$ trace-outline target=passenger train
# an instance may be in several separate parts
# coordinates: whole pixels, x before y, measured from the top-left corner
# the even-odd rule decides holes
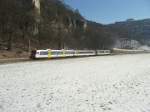
[[[59,58],[68,57],[72,57],[87,56],[94,56],[103,55],[107,55],[111,54],[111,51],[109,50],[63,50],[65,49],[61,50],[55,50],[47,49],[45,50],[33,50],[31,53],[30,58],[33,59],[42,59],[46,58],[44,59],[53,58]]]

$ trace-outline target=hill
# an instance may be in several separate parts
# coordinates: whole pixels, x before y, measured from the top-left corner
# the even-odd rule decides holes
[[[108,25],[107,27],[109,27],[109,29],[115,33],[116,33],[119,38],[127,38],[132,40],[136,40],[140,42],[140,43],[144,45],[147,44],[145,45],[150,45],[150,19],[139,20],[129,19],[129,20],[121,22],[117,22],[113,24]]]
[[[109,39],[110,35],[107,31],[106,32],[103,25],[88,21],[80,14],[78,10],[75,10],[69,7],[69,6],[58,0],[45,0],[41,1],[37,0],[1,0],[0,3],[0,49],[3,50],[7,50],[11,51],[13,50],[28,51],[30,47],[30,49],[44,49],[48,48],[55,49],[64,49],[62,48],[69,49],[102,49],[109,48],[113,42],[112,43]],[[103,43],[103,45],[99,45],[99,43]],[[108,40],[109,44],[106,44]]]
[[[135,40],[141,44],[145,45],[150,45],[150,36],[149,38],[150,30],[149,32],[150,26],[150,19],[140,20],[137,21],[132,19],[122,22],[118,22],[109,25],[105,25],[91,21],[86,20],[80,13],[78,10],[73,9],[59,0],[12,0],[0,0],[0,48],[1,54],[0,58],[7,57],[21,57],[28,56],[28,52],[29,52],[33,49],[48,49],[46,48],[55,49],[110,49],[115,46],[116,42],[121,39],[125,38],[129,40]]]

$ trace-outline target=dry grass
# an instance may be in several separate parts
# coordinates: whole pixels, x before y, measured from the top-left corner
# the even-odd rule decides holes
[[[24,51],[0,51],[0,59],[4,59],[13,58],[25,58],[29,57],[29,53]]]

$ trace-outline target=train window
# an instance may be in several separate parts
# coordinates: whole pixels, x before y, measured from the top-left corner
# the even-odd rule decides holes
[[[56,55],[58,53],[53,51],[52,50],[51,55]]]
[[[52,50],[51,55],[62,55],[64,53],[61,51],[53,51]]]
[[[40,55],[48,55],[48,51],[42,51],[41,50]]]
[[[77,53],[81,54],[88,53],[94,53],[92,52],[81,51]]]
[[[73,51],[66,51],[65,54],[75,54],[75,52]]]
[[[64,52],[60,51],[56,53],[59,55],[62,55],[63,53]]]
[[[104,51],[100,51],[100,53],[104,53]]]

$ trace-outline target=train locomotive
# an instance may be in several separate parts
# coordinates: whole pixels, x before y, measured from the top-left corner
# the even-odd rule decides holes
[[[65,49],[59,50],[55,50],[47,49],[45,50],[33,50],[31,53],[30,58],[33,59],[42,59],[57,58],[61,58],[70,57],[74,57],[89,56],[94,56],[103,55],[107,55],[111,54],[111,51],[109,50],[63,50]]]

